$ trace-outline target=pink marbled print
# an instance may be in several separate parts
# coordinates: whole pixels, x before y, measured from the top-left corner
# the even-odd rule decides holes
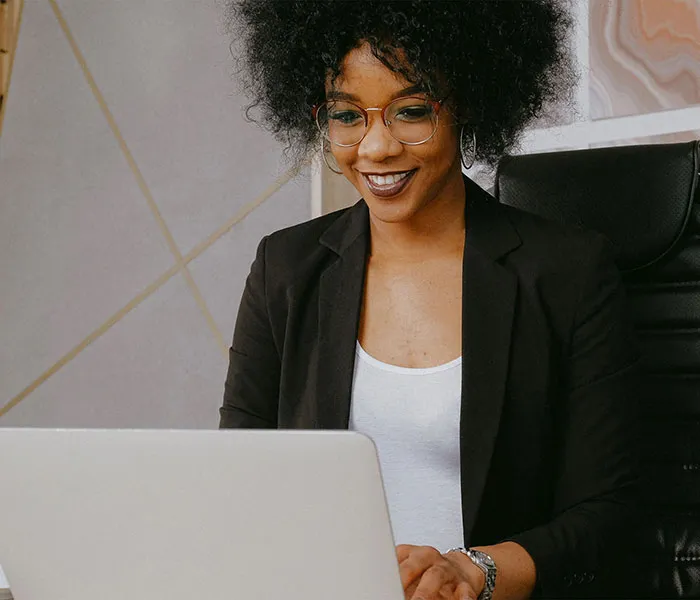
[[[590,0],[589,17],[590,55],[590,117],[596,119],[648,113],[700,104],[700,0]]]

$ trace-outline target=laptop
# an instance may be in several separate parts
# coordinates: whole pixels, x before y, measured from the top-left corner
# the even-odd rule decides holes
[[[403,600],[389,519],[375,448],[369,439],[355,432],[106,430],[56,430],[0,428],[0,562],[16,600],[347,600]]]

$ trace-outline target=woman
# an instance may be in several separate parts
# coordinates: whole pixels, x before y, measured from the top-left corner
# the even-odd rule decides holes
[[[475,158],[494,165],[546,103],[566,95],[572,79],[565,43],[569,19],[554,0],[494,1],[333,1],[246,0],[231,6],[237,37],[244,45],[243,73],[262,119],[301,161],[320,146],[329,166],[347,178],[363,198],[353,207],[268,236],[261,241],[241,302],[232,345],[220,427],[354,429],[370,435],[377,445],[388,497],[406,598],[519,598],[591,593],[605,545],[623,536],[636,488],[632,380],[636,358],[624,320],[622,290],[605,241],[598,235],[562,227],[500,205],[461,173]]]

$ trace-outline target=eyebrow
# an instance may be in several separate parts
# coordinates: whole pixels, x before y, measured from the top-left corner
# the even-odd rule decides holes
[[[355,96],[338,90],[331,90],[326,95],[326,101],[343,100],[359,103],[359,99]],[[417,93],[427,93],[424,85],[416,84],[400,90],[392,95],[392,100],[405,96]]]

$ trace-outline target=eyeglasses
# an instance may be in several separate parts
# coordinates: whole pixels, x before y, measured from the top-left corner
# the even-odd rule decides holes
[[[394,139],[406,145],[419,145],[431,139],[437,130],[439,110],[446,99],[438,101],[417,97],[402,97],[394,100],[382,108],[363,108],[349,101],[341,100],[328,101],[313,107],[313,116],[322,135],[333,144],[343,147],[349,147],[359,144],[368,133],[369,111],[380,111],[383,122]]]

